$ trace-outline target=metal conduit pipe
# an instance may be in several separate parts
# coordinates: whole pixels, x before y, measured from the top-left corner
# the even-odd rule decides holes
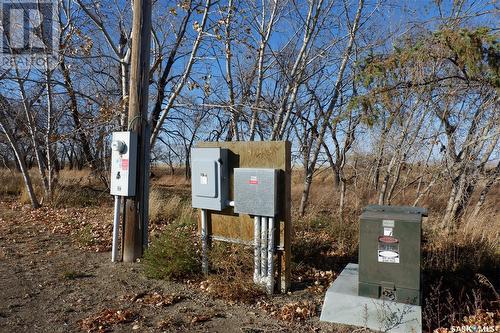
[[[267,286],[267,294],[273,294],[274,290],[274,254],[275,232],[275,220],[273,216],[268,219],[268,239],[267,262],[268,267],[267,272],[268,276],[266,280]]]
[[[262,283],[265,283],[267,276],[267,258],[268,236],[268,232],[267,217],[261,217],[261,245],[260,243],[261,251],[261,273],[260,275],[261,279],[260,279]]]
[[[201,231],[202,253],[202,270],[203,274],[208,275],[208,252],[207,254],[208,248],[208,233],[207,216],[207,212],[204,208],[201,211]]]
[[[261,265],[260,260],[261,262],[261,245],[260,241],[261,235],[261,217],[255,215],[254,220],[254,283],[258,284],[259,282],[260,284]]]
[[[120,196],[115,196],[114,215],[113,224],[113,228],[112,249],[112,262],[116,262],[117,260],[117,252],[119,225],[120,207],[120,203],[121,199]]]

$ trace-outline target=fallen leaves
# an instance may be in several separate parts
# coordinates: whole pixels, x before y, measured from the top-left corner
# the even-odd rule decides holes
[[[213,309],[205,310],[201,313],[193,309],[189,308],[180,308],[175,315],[171,315],[162,320],[157,323],[157,328],[164,330],[169,329],[180,330],[184,331],[189,327],[199,325],[204,323],[210,321],[215,318],[226,318],[226,315],[222,311]]]
[[[310,292],[317,294],[323,294],[335,279],[338,275],[336,273],[330,270],[331,271],[322,271],[313,269],[312,276],[314,283],[313,285],[307,287]]]
[[[38,225],[42,223],[54,234],[64,234],[72,236],[79,248],[96,252],[105,252],[111,249],[112,220],[110,209],[106,209],[105,215],[102,207],[88,208],[57,208],[45,206],[35,210],[27,210],[23,215],[23,222],[26,222]]]
[[[450,329],[441,327],[434,330],[433,333],[447,333],[461,331],[466,332],[496,332],[500,331],[500,312],[499,310],[491,312],[480,309],[478,309],[475,314],[470,315],[464,317],[462,322],[458,324],[454,328]]]
[[[105,309],[100,312],[78,321],[79,326],[84,330],[88,332],[99,332],[97,333],[110,332],[112,329],[112,327],[118,324],[133,322],[135,320],[139,318],[139,315],[129,310],[123,310]]]
[[[475,314],[468,316],[464,317],[464,324],[469,325],[489,326],[500,325],[500,310],[494,311],[496,312],[492,312],[481,310],[477,310]]]
[[[295,272],[296,277],[295,279],[300,283],[304,282],[308,291],[314,294],[323,295],[326,291],[326,290],[336,278],[338,274],[331,270],[327,271],[318,270],[314,268],[306,268],[299,271]]]
[[[211,318],[211,316],[205,315],[195,315],[197,316],[193,316],[193,318],[191,320],[191,324],[193,324],[205,322],[210,320]]]
[[[163,307],[172,305],[182,301],[184,297],[180,295],[176,294],[164,294],[156,291],[149,293],[141,293],[133,295],[127,295],[122,298],[131,302],[132,302],[154,307]]]
[[[257,305],[263,310],[267,312],[278,319],[284,321],[305,321],[315,315],[316,313],[317,304],[313,302],[305,300],[307,301],[301,301],[288,303],[281,306],[276,305],[265,301],[258,302]]]
[[[220,276],[215,275],[208,278],[208,279],[200,283],[200,289],[214,297],[222,299],[226,301],[231,305],[238,303],[244,303],[248,304],[253,303],[264,295],[264,292],[249,279],[228,279],[227,276],[220,275]]]

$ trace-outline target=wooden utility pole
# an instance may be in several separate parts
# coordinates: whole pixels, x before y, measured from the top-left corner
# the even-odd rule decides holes
[[[145,168],[149,156],[145,140],[145,130],[147,123],[150,54],[151,19],[151,0],[133,0],[133,19],[130,76],[129,111],[128,110],[129,130],[136,133],[138,137],[136,192],[136,196],[127,200],[126,207],[126,218],[124,238],[123,262],[133,262],[143,254],[143,240],[147,225],[143,212],[148,210],[145,206],[149,193],[145,193],[145,182],[149,181]]]

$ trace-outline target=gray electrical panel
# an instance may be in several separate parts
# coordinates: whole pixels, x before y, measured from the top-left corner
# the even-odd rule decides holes
[[[278,169],[254,168],[234,168],[234,212],[237,213],[270,217],[275,217],[278,212],[277,188],[278,180]]]
[[[191,169],[192,193],[192,207],[217,211],[221,211],[227,206],[229,185],[228,168],[228,153],[227,149],[217,148],[193,148],[191,151],[192,164]]]

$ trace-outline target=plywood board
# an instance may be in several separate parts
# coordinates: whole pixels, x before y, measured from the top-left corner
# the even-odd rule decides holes
[[[229,149],[229,172],[230,178],[229,199],[233,201],[233,169],[238,167],[259,168],[272,168],[280,170],[278,191],[279,209],[277,220],[280,224],[279,233],[279,250],[278,254],[280,266],[277,271],[285,273],[278,279],[282,291],[288,290],[290,281],[291,216],[291,144],[287,141],[277,141],[263,142],[256,141],[252,142],[200,142],[196,147],[217,147]],[[213,239],[221,239],[238,243],[252,244],[254,227],[252,218],[248,215],[238,215],[233,213],[233,208],[229,207],[221,212],[208,211],[209,232]]]

